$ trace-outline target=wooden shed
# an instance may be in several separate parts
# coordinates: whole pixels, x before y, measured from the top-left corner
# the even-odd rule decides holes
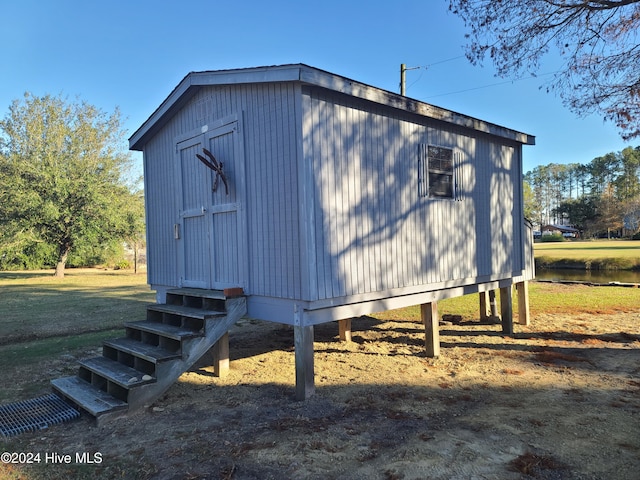
[[[522,145],[534,145],[533,136],[402,96],[303,64],[189,73],[130,139],[130,149],[144,152],[148,280],[160,304],[176,289],[243,291],[249,317],[294,325],[296,354],[296,394],[301,399],[313,392],[313,325],[339,320],[346,329],[350,317],[411,305],[422,305],[432,355],[437,353],[437,299],[502,289],[504,330],[509,332],[511,286],[533,278],[531,231],[523,216],[522,171]]]

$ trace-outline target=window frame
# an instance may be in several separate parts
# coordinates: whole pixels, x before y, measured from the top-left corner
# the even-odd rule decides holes
[[[455,148],[436,144],[420,144],[418,164],[418,194],[419,198],[439,199],[448,200],[456,200],[458,187],[457,182],[457,153]],[[444,161],[450,161],[450,168],[438,168],[433,166],[431,160],[443,160],[442,158],[438,159],[436,155],[430,155],[432,149],[440,149],[450,152],[450,158]],[[434,183],[432,180],[432,175],[444,176],[449,177],[450,193],[444,194],[434,192]]]

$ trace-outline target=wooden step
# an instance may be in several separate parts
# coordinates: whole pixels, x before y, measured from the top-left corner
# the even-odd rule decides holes
[[[172,303],[148,306],[146,320],[125,323],[127,337],[104,341],[103,356],[81,361],[77,376],[57,379],[51,382],[55,391],[93,416],[100,422],[119,417],[153,402],[169,388],[175,381],[224,336],[236,320],[246,313],[246,300],[240,292],[232,292],[235,297],[231,298],[218,291],[206,291],[195,289],[173,289]]]
[[[97,388],[77,377],[65,377],[57,379],[51,381],[53,388],[58,392],[95,417],[99,416],[106,413],[111,413],[115,411],[127,410],[128,404]]]
[[[152,363],[158,363],[181,358],[181,353],[172,352],[163,348],[150,345],[128,338],[119,338],[112,340],[104,341],[103,345],[129,354],[143,359]]]
[[[115,361],[104,357],[98,357],[80,361],[80,368],[84,368],[102,377],[127,389],[146,384],[156,382],[155,378],[147,375],[148,379],[144,380],[144,373]]]
[[[216,317],[225,316],[227,312],[215,310],[205,310],[203,309],[178,305],[162,304],[147,305],[147,310],[150,310],[165,313],[173,314],[179,316],[188,317],[202,320]]]
[[[184,338],[196,337],[197,336],[202,336],[202,332],[196,331],[192,329],[165,324],[153,321],[137,321],[133,322],[127,322],[123,325],[127,328],[131,328],[158,335],[180,341]]]
[[[191,288],[180,288],[176,289],[167,290],[167,294],[179,296],[184,296],[204,298],[212,299],[225,300],[226,297],[223,291],[219,290],[210,290]]]

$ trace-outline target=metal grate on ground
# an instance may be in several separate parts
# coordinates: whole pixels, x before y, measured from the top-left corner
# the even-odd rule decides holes
[[[49,426],[74,419],[80,417],[80,412],[53,393],[45,396],[1,406],[0,407],[0,434],[5,437],[17,435],[22,433],[31,432],[48,428]]]

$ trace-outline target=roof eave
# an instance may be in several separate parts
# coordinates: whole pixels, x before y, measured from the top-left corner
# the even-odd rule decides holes
[[[143,151],[145,142],[144,140],[147,136],[154,133],[162,127],[162,120],[165,116],[178,109],[196,94],[197,89],[192,85],[191,78],[191,74],[187,74],[183,79],[162,103],[152,114],[134,133],[129,139],[129,146],[130,150]]]
[[[201,87],[212,85],[225,85],[275,82],[296,81],[300,79],[300,73],[301,65],[283,65],[270,67],[259,67],[247,69],[195,72],[188,73],[184,78],[156,110],[130,138],[129,143],[131,150],[143,150],[147,138],[159,130],[165,123],[164,119],[170,118],[171,113],[179,109],[193,97]]]
[[[256,83],[298,81],[314,86],[324,88],[438,120],[500,137],[526,145],[535,145],[535,137],[530,135],[442,108],[371,86],[303,64],[276,66],[229,70],[194,72],[189,73],[178,85],[158,108],[129,139],[130,150],[143,150],[147,139],[161,128],[172,113],[179,109],[194,96],[201,87],[212,85],[224,85]]]
[[[478,119],[388,91],[309,67],[301,70],[300,80],[309,84],[325,88],[352,96],[382,104],[430,118],[461,126],[474,130],[498,136],[520,143],[528,145],[535,145],[535,137],[531,135]]]

